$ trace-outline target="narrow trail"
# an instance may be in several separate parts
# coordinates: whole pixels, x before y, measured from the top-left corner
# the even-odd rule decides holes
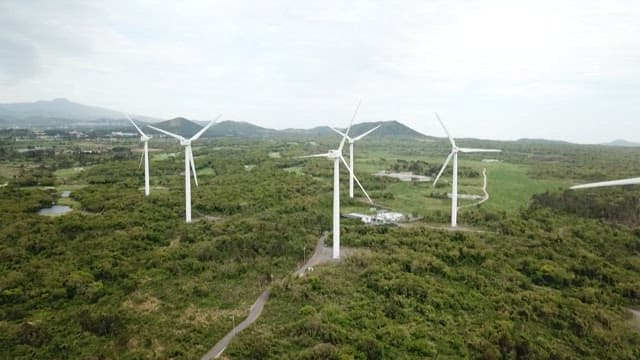
[[[484,167],[483,172],[484,181],[482,190],[484,194],[483,198],[479,201],[475,203],[463,206],[459,206],[458,209],[460,209],[474,206],[479,205],[489,200],[489,194],[487,191],[487,180],[486,167],[485,169]]]
[[[220,341],[203,356],[202,360],[216,359],[222,354],[233,338],[237,334],[248,327],[259,318],[266,302],[269,298],[271,289],[267,288],[258,298],[252,306],[246,319],[240,323],[223,337]],[[297,277],[303,276],[308,269],[314,266],[331,260],[332,256],[332,249],[328,248],[324,245],[327,234],[325,232],[319,239],[312,257],[298,269],[293,273]]]
[[[629,310],[633,316],[633,322],[639,332],[640,330],[640,310],[630,309]]]

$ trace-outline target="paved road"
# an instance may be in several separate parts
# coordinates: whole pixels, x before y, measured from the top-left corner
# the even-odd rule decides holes
[[[222,354],[235,335],[248,327],[260,316],[265,304],[269,297],[270,293],[270,289],[266,289],[258,298],[251,308],[249,314],[246,319],[239,324],[233,329],[230,332],[202,357],[202,360],[216,359]],[[330,260],[332,255],[331,248],[327,248],[323,245],[327,234],[323,234],[319,239],[314,253],[311,258],[294,273],[295,276],[302,276],[308,268],[329,260]]]
[[[250,310],[248,317],[233,329],[208,352],[201,358],[204,360],[214,359],[219,357],[226,348],[235,335],[245,329],[255,321],[260,315],[267,300],[268,300],[270,293],[270,289],[266,289],[259,297],[253,305]]]
[[[293,273],[297,277],[303,276],[304,274],[309,268],[319,264],[324,263],[332,259],[332,248],[327,247],[326,248],[324,244],[327,234],[323,234],[319,239],[314,252],[311,258],[297,270]]]

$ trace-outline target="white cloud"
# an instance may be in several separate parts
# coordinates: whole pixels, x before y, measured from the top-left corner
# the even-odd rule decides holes
[[[313,126],[325,123],[340,125],[348,119],[357,98],[364,97],[361,120],[399,119],[427,132],[438,133],[432,122],[432,110],[440,110],[459,136],[502,137],[548,137],[587,141],[604,141],[606,137],[629,137],[629,123],[637,134],[640,111],[633,98],[640,88],[640,21],[640,5],[633,1],[412,1],[295,2],[290,0],[266,1],[134,1],[86,2],[67,0],[61,2],[4,0],[0,9],[0,101],[24,101],[65,96],[77,101],[161,117],[180,116],[208,119],[221,110],[228,117],[274,127]],[[613,121],[606,131],[595,131],[583,122],[597,123],[604,114],[614,115],[619,126]],[[573,131],[555,125],[562,121],[584,130]]]

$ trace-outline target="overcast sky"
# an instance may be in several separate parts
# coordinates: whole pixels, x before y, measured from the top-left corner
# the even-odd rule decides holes
[[[443,136],[432,114],[437,111],[455,136],[506,139],[529,137],[571,140],[577,142],[601,142],[622,138],[640,142],[640,1],[543,0],[529,1],[430,1],[297,1],[293,0],[245,1],[145,1],[0,0],[0,102],[17,102],[64,97],[77,102],[163,118],[179,116],[206,121],[221,112],[224,119],[247,121],[266,127],[279,128],[325,125],[345,126],[359,98],[364,99],[357,121],[398,120],[426,134]]]

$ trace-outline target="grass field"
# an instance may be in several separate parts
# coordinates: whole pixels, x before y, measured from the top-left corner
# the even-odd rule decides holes
[[[59,169],[55,171],[54,172],[54,176],[62,180],[68,180],[77,175],[83,171],[84,171],[89,167],[72,167],[74,168],[69,168]]]
[[[459,167],[469,167],[481,172],[483,168],[487,168],[487,189],[491,198],[481,206],[491,210],[514,211],[528,204],[532,195],[556,188],[566,188],[571,185],[568,181],[555,179],[534,179],[529,176],[527,166],[502,162],[487,163],[474,160],[465,160],[460,156]],[[434,188],[431,182],[415,183],[398,181],[389,185],[386,190],[393,193],[394,199],[388,200],[373,199],[376,202],[404,213],[422,213],[436,211],[450,212],[450,200],[434,198],[430,194],[435,193],[443,194],[451,192],[451,176],[445,174],[441,179],[438,186]],[[438,164],[443,162],[445,158],[410,156],[405,157],[392,154],[375,154],[380,157],[372,157],[370,153],[361,160],[357,158],[356,171],[360,174],[368,174],[372,175],[382,170],[386,170],[396,159],[411,160],[421,160],[431,163]],[[459,177],[459,194],[467,194],[482,195],[482,176],[474,178]],[[473,204],[476,200],[469,200],[459,199],[459,206]],[[461,212],[467,211],[461,208]]]

